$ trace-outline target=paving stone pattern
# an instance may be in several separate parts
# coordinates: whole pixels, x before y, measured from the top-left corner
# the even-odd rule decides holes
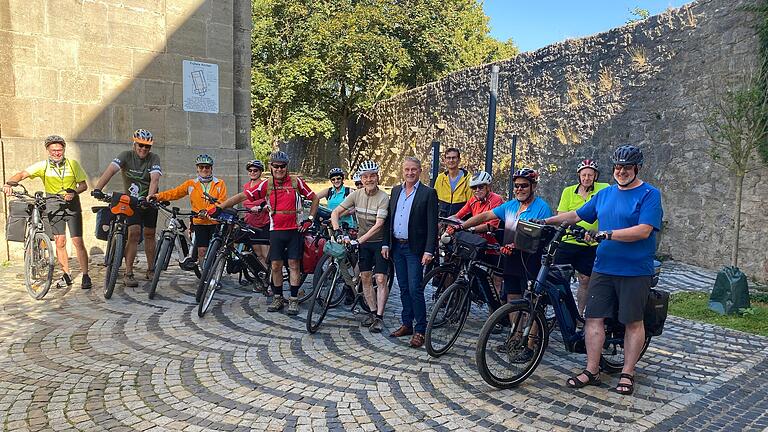
[[[768,425],[768,339],[670,317],[664,334],[654,340],[639,365],[637,393],[630,398],[610,392],[618,377],[603,375],[604,386],[575,392],[564,387],[566,377],[582,368],[586,357],[565,352],[556,330],[542,364],[528,381],[516,389],[501,391],[485,385],[474,367],[474,341],[487,312],[476,307],[453,351],[438,359],[431,359],[424,350],[408,348],[407,341],[385,337],[398,324],[399,296],[396,286],[389,302],[385,333],[378,336],[361,327],[347,309],[332,310],[317,335],[308,335],[304,328],[305,309],[298,317],[266,312],[266,298],[228,279],[207,316],[198,319],[194,302],[195,281],[179,269],[171,269],[161,282],[156,299],[149,302],[144,287],[129,289],[118,286],[112,300],[105,301],[101,294],[102,270],[95,265],[93,291],[79,290],[79,277],[71,289],[53,289],[43,301],[33,301],[24,290],[18,265],[3,270],[0,324],[0,423],[4,430],[187,430],[474,430],[764,430]],[[674,290],[711,287],[712,273],[667,264],[661,286]]]

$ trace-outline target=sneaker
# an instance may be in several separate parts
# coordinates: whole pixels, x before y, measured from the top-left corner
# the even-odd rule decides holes
[[[90,276],[87,274],[83,274],[82,277],[81,285],[81,289],[87,290],[88,289],[92,288],[92,282]]]
[[[267,311],[270,312],[276,312],[282,310],[285,305],[286,301],[282,296],[274,296],[272,303],[268,306]]]
[[[377,317],[375,317],[372,323],[369,327],[369,331],[372,333],[381,333],[383,329],[383,320]]]
[[[491,334],[500,334],[504,331],[504,327],[501,324],[497,323],[496,323],[491,331]]]
[[[296,297],[290,297],[288,301],[288,307],[285,314],[293,316],[294,315],[298,315],[299,311],[299,305],[298,298]]]
[[[63,273],[61,277],[57,282],[57,286],[58,288],[62,288],[72,286],[73,282],[70,275],[67,273]]]
[[[124,283],[126,287],[138,287],[138,281],[137,281],[132,273],[127,273],[124,278]]]
[[[510,355],[510,362],[516,364],[525,364],[529,362],[532,358],[534,353],[530,348],[526,347],[525,349],[516,353],[511,352],[507,353]]]
[[[361,324],[362,326],[369,327],[374,323],[375,317],[376,319],[375,314],[369,313],[368,313],[362,321]]]

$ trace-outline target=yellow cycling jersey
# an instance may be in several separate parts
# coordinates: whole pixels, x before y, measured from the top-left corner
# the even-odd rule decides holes
[[[589,192],[586,201],[578,192],[579,184],[574,185],[567,187],[563,190],[559,204],[557,208],[557,212],[565,212],[574,211],[580,208],[596,194],[601,190],[609,186],[609,183],[603,183],[595,182],[593,189]],[[584,221],[579,222],[578,225],[588,230],[598,230],[598,220],[591,224]],[[576,240],[570,236],[566,236],[563,240],[567,243],[580,245],[584,245],[584,243]],[[598,243],[590,243],[590,245],[595,245]]]

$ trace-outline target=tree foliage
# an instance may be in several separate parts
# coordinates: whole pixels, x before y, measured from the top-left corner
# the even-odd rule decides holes
[[[651,15],[648,9],[641,8],[639,7],[635,7],[629,11],[632,17],[627,20],[627,24],[640,21],[647,19]]]
[[[351,120],[363,115],[377,102],[405,90],[439,79],[456,70],[514,56],[518,51],[512,41],[501,42],[490,37],[487,17],[476,0],[253,0],[252,123],[254,142],[267,143],[273,147],[288,139],[321,137],[339,139],[342,159],[349,159],[353,147],[348,142],[347,128]]]

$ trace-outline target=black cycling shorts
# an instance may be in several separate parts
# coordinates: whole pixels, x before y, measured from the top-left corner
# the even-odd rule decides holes
[[[365,242],[359,246],[359,259],[358,263],[360,272],[368,272],[373,271],[374,274],[388,274],[389,264],[381,253],[382,241]]]
[[[194,243],[194,247],[208,247],[212,238],[214,234],[218,228],[219,224],[213,224],[211,225],[193,225],[192,228],[195,236]]]
[[[590,246],[586,245],[582,246],[569,243],[562,243],[555,256],[554,261],[555,264],[570,264],[579,273],[586,276],[591,276],[596,254],[597,246]]]
[[[154,208],[136,208],[132,216],[127,218],[127,226],[137,225],[141,225],[145,228],[152,229],[156,228],[157,224],[158,214],[158,210]]]
[[[42,218],[46,230],[55,236],[66,235],[66,230],[68,227],[70,237],[83,237],[83,225],[81,208],[79,198],[76,196],[71,202],[65,202],[49,201],[46,207],[45,217]]]
[[[269,238],[270,242],[269,261],[282,261],[285,259],[294,260],[298,260],[302,258],[303,253],[302,234],[295,230],[286,230],[270,231]]]
[[[505,304],[507,295],[511,294],[520,295],[526,290],[528,284],[528,280],[526,278],[507,274],[503,276],[503,286],[501,298],[503,303]]]
[[[617,317],[622,324],[626,324],[643,320],[645,308],[654,276],[615,276],[595,272],[590,279],[585,314],[585,318],[610,318]]]

